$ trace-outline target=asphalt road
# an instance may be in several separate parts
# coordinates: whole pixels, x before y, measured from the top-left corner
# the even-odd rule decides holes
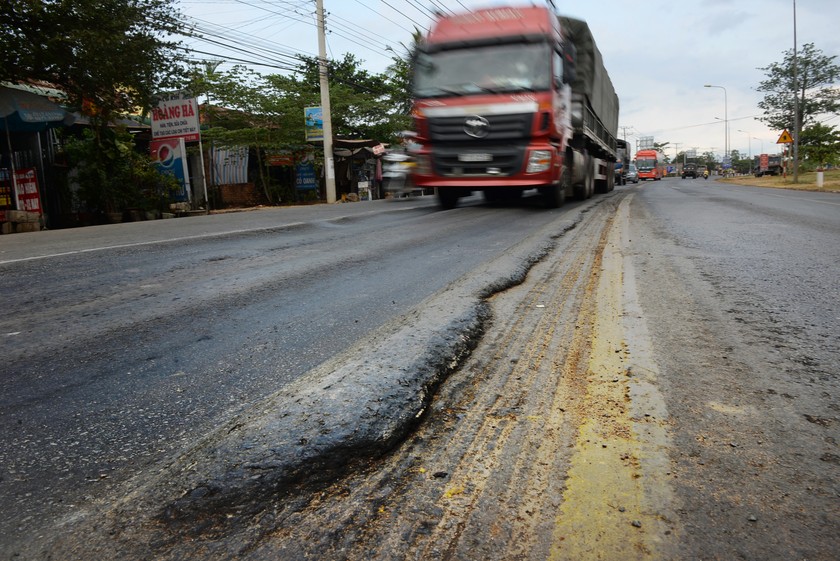
[[[334,482],[298,503],[268,503],[273,515],[252,520],[249,547],[215,554],[220,559],[326,558],[346,560],[457,559],[713,559],[834,560],[840,545],[840,487],[838,483],[840,407],[840,315],[837,279],[840,260],[840,199],[836,195],[730,186],[723,183],[672,179],[630,187],[588,212],[532,270],[525,282],[491,298],[494,321],[469,359],[442,387],[424,424],[392,454]],[[167,550],[171,560],[194,548]],[[220,544],[209,536],[201,546]]]
[[[840,198],[837,194],[747,187],[693,180],[668,180],[660,187],[640,191],[641,199],[660,223],[664,233],[677,244],[681,251],[721,292],[731,296],[736,293],[761,305],[779,323],[797,331],[797,352],[823,365],[826,372],[840,372],[837,353],[837,337],[840,318],[840,285],[836,282],[840,268]]]
[[[108,495],[133,475],[154,471],[164,458],[185,448],[213,428],[327,360],[354,349],[358,341],[485,262],[490,261],[575,206],[549,212],[530,202],[507,208],[489,208],[476,201],[455,212],[438,212],[433,198],[278,209],[0,237],[0,293],[5,301],[0,322],[0,424],[2,428],[0,489],[2,550],[13,551],[19,542],[47,539],[57,524],[84,505]]]
[[[198,229],[178,235],[155,228],[148,243],[129,240],[146,224],[115,227],[111,249],[88,230],[84,244],[57,236],[26,258],[18,240],[0,248],[0,290],[21,295],[14,318],[29,310],[37,321],[0,319],[1,350],[13,366],[0,380],[0,421],[4,429],[0,500],[14,506],[2,515],[3,554],[14,553],[26,538],[49,546],[50,532],[69,534],[53,550],[70,559],[92,553],[115,557],[277,559],[286,555],[336,559],[469,558],[580,558],[830,559],[837,550],[840,381],[838,265],[840,261],[840,201],[836,195],[732,186],[712,181],[670,179],[640,184],[551,212],[527,205],[502,208],[468,205],[440,213],[428,205],[349,205],[295,210],[297,217],[231,215],[228,228],[214,228],[216,217],[174,221]],[[216,521],[149,512],[148,488],[120,488],[141,472],[156,486],[200,504],[213,494],[180,480],[235,453],[260,446],[256,435],[275,440],[263,449],[299,452],[307,446],[282,447],[286,413],[300,397],[290,394],[226,427],[218,424],[250,406],[323,363],[349,365],[339,378],[317,377],[313,404],[321,393],[351,406],[369,362],[386,361],[397,371],[412,373],[419,332],[410,332],[426,309],[456,308],[483,290],[484,295],[506,288],[487,302],[492,311],[478,346],[441,387],[415,434],[383,458],[381,447],[340,477],[321,480],[303,494],[266,496],[255,511],[222,504]],[[221,430],[173,470],[163,464],[218,426]],[[397,343],[376,327],[408,329]],[[280,469],[282,462],[269,454],[259,473]],[[41,286],[45,299],[28,296],[21,286]],[[379,400],[367,395],[357,408],[367,409]],[[527,277],[514,274],[521,265],[532,268]],[[60,280],[50,276],[52,268],[68,272]],[[314,426],[330,427],[316,414]]]
[[[834,559],[840,547],[840,471],[840,283],[840,198],[837,194],[734,186],[712,181],[672,180],[641,188],[631,207],[630,249],[642,310],[647,321],[659,372],[658,383],[668,408],[670,486],[675,498],[674,527],[669,541],[678,558],[729,559]]]

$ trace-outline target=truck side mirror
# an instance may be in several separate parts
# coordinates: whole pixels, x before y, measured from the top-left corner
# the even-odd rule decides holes
[[[568,84],[570,84],[574,82],[576,78],[576,69],[575,65],[576,51],[575,46],[569,43],[562,54],[563,68],[563,81]]]
[[[563,82],[565,83],[570,84],[575,81],[576,76],[575,67],[569,64],[564,65]]]

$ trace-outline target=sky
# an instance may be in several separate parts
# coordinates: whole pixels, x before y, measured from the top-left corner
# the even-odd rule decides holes
[[[632,2],[622,0],[554,0],[560,14],[586,20],[599,47],[620,101],[619,135],[635,146],[643,136],[667,144],[665,151],[671,157],[686,149],[723,155],[726,139],[724,120],[728,118],[730,148],[743,154],[778,153],[780,145],[775,144],[782,131],[772,130],[757,118],[763,114],[757,103],[765,96],[756,89],[767,74],[761,68],[783,60],[784,52],[794,47],[794,5],[796,17],[796,46],[811,42],[826,56],[840,55],[840,4],[835,0],[683,0]],[[228,69],[238,61],[263,74],[284,73],[297,53],[317,57],[318,49],[314,0],[177,0],[187,22],[195,25],[209,40],[189,39],[184,43],[196,51],[195,58],[225,61],[219,70]],[[434,11],[443,7],[456,11],[499,5],[545,4],[542,0],[323,0],[327,23],[327,57],[340,58],[351,51],[369,72],[383,73],[394,56],[389,47],[402,55],[415,27],[425,31],[432,24]],[[826,124],[840,127],[840,116],[823,119]]]

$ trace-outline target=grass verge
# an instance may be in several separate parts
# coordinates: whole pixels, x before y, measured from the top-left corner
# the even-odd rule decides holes
[[[719,179],[719,181],[734,184],[773,188],[828,192],[835,192],[840,193],[840,170],[830,170],[824,172],[824,179],[822,188],[817,186],[817,173],[812,171],[799,173],[799,183],[794,183],[792,174],[788,174],[787,177],[779,176],[765,176],[761,177],[747,176],[742,176],[723,179]]]

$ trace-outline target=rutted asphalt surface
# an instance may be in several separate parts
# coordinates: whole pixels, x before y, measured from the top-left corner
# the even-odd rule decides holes
[[[798,207],[790,193],[766,195],[712,183],[696,185],[672,180],[620,191],[590,203],[615,205],[628,191],[633,193],[628,231],[610,252],[624,254],[626,272],[640,298],[623,312],[632,327],[632,314],[647,318],[653,348],[648,357],[639,357],[640,341],[627,335],[625,352],[641,375],[657,386],[668,406],[660,411],[645,402],[641,385],[626,394],[636,431],[657,428],[672,436],[638,457],[625,454],[606,439],[602,450],[626,463],[641,459],[640,484],[647,499],[659,501],[661,519],[631,518],[623,505],[609,504],[624,532],[638,532],[637,558],[831,559],[838,546],[837,426],[838,414],[837,286],[826,279],[838,261],[835,197],[814,214],[810,196]],[[85,558],[98,553],[122,558],[156,558],[154,551],[191,551],[196,558],[274,559],[285,547],[341,559],[398,558],[438,532],[448,541],[427,546],[452,558],[469,558],[477,546],[488,559],[501,552],[491,544],[523,521],[516,516],[496,520],[491,509],[467,511],[470,520],[458,520],[458,496],[480,507],[474,488],[450,486],[445,493],[428,480],[448,482],[453,475],[445,470],[422,477],[417,458],[466,447],[470,442],[446,444],[447,430],[465,425],[449,408],[471,384],[457,377],[430,414],[428,433],[384,461],[378,473],[375,458],[403,438],[429,406],[428,396],[456,365],[477,368],[466,355],[478,343],[478,365],[490,365],[495,349],[481,351],[479,336],[492,326],[484,296],[523,281],[525,272],[555,247],[554,237],[580,222],[579,208],[485,268],[451,286],[360,343],[368,352],[354,351],[309,373],[310,384],[285,388],[153,473],[129,481],[100,504],[90,504],[48,548],[62,558]],[[577,476],[573,460],[560,460],[556,474],[567,508],[577,504],[581,536],[613,532],[610,520],[594,516],[598,504],[574,503],[574,489],[587,486],[586,465]],[[576,520],[566,509],[553,533],[540,525],[539,548],[521,550],[521,557],[566,559],[575,546],[563,542],[563,522]],[[501,430],[507,441],[519,423],[535,423],[541,418],[504,406],[501,394],[485,427]],[[505,482],[513,466],[505,464],[497,474],[474,466],[476,476],[489,477],[485,502],[494,504],[493,486],[509,499],[517,493]],[[583,425],[603,410],[581,402],[558,410]],[[602,453],[601,445],[581,430],[575,455]],[[284,511],[286,527],[273,526],[276,513],[258,513],[267,496]],[[329,486],[346,467],[359,474],[319,495],[310,492]],[[526,495],[552,509],[560,506],[555,485],[546,497]],[[412,481],[421,483],[422,520],[412,502]],[[619,344],[604,334],[618,361],[608,368],[626,368]],[[354,503],[352,490],[373,484],[379,499],[364,494]],[[599,546],[583,539],[579,546],[595,555]],[[786,283],[775,276],[786,272],[803,282]],[[609,375],[595,384],[616,384],[615,375]],[[525,509],[512,512],[526,518],[532,515]],[[304,541],[288,540],[297,530]]]
[[[158,458],[153,465],[147,459],[135,465],[137,476],[119,479],[97,487],[98,491],[91,490],[81,505],[69,505],[64,509],[71,515],[38,530],[40,537],[25,545],[14,542],[4,542],[4,548],[32,547],[29,552],[50,550],[49,542],[61,534],[63,524],[73,525],[88,515],[96,513],[98,506],[124,494],[144,488],[153,480],[154,493],[141,493],[149,501],[142,504],[160,507],[162,516],[178,519],[178,512],[194,512],[193,498],[214,497],[222,504],[237,504],[259,499],[260,493],[284,481],[297,479],[302,473],[300,466],[311,466],[305,462],[318,457],[329,470],[341,468],[340,464],[332,465],[331,459],[341,458],[352,459],[353,452],[364,453],[389,447],[405,433],[425,406],[429,394],[437,382],[473,342],[474,338],[481,330],[484,314],[479,303],[482,295],[515,282],[522,277],[532,261],[538,258],[551,234],[556,232],[558,219],[565,225],[569,221],[556,212],[553,217],[541,209],[529,209],[527,204],[520,209],[510,209],[526,222],[535,211],[549,231],[538,231],[526,241],[511,247],[488,269],[480,271],[471,282],[464,281],[438,295],[440,303],[426,302],[418,303],[409,314],[393,323],[386,324],[362,340],[355,338],[352,349],[336,362],[329,362],[311,374],[311,379],[320,379],[323,385],[332,385],[345,396],[358,397],[359,385],[351,382],[348,374],[366,374],[370,381],[368,399],[376,407],[388,409],[381,412],[361,410],[351,401],[338,399],[330,405],[334,427],[327,436],[317,415],[324,396],[317,391],[309,390],[308,405],[293,396],[304,387],[297,383],[269,399],[265,406],[282,402],[288,417],[271,419],[255,413],[253,418],[266,423],[267,430],[278,430],[277,423],[293,421],[286,433],[294,436],[283,442],[271,437],[275,452],[265,449],[263,454],[257,452],[253,442],[255,431],[244,435],[233,430],[228,437],[219,441],[218,432],[209,438],[210,446],[217,450],[237,449],[245,456],[225,457],[222,464],[214,463],[206,441],[192,451],[204,463],[199,470],[191,470],[190,462],[181,463],[186,457],[176,458],[166,467],[160,467],[161,460],[196,438],[187,435],[187,427],[181,431],[175,426],[177,437],[152,455]],[[126,321],[125,310],[113,309],[124,305],[136,315],[131,320],[139,319],[151,329],[164,330],[166,318],[159,317],[159,307],[171,299],[175,314],[180,309],[188,313],[203,297],[201,284],[196,295],[176,293],[170,282],[162,289],[127,281],[114,283],[113,294],[125,289],[140,293],[105,297],[116,300],[110,309],[101,309],[101,301],[80,302],[79,306],[88,309],[95,318],[91,325],[105,336],[98,342],[111,345],[118,351],[139,352],[140,369],[154,374],[155,370],[174,370],[175,374],[171,379],[180,388],[142,388],[142,382],[127,387],[132,391],[147,393],[152,390],[160,394],[160,399],[171,399],[174,393],[178,404],[183,403],[179,393],[190,390],[182,385],[189,380],[189,356],[177,356],[186,349],[199,358],[203,351],[189,346],[190,336],[199,345],[210,343],[214,336],[201,336],[201,326],[213,321],[214,311],[208,310],[209,318],[196,325],[198,333],[187,336],[183,342],[175,341],[170,351],[157,347],[153,339],[146,342],[147,329],[118,330],[120,322]],[[234,273],[225,271],[222,278],[232,278],[231,287],[216,296],[220,310],[229,307],[235,315],[238,302],[242,302],[245,296],[254,297],[253,285],[259,286],[262,280],[248,275],[246,270],[239,276],[234,274],[239,262],[227,265]],[[68,365],[102,361],[102,368],[107,368],[108,355],[100,351],[69,348],[60,342],[64,337],[61,326],[51,337],[48,332],[42,341],[54,348]],[[59,379],[55,390],[47,390],[56,395],[98,383],[99,378],[106,382],[110,371],[92,372],[91,378],[79,384],[71,380],[66,383],[61,381],[62,372],[58,369]],[[39,372],[38,360],[47,361],[42,357],[17,359],[21,367],[7,372],[5,383],[18,379],[27,372]],[[236,253],[220,260],[212,254],[212,245],[205,250],[198,245],[187,245],[188,260],[202,259],[200,252],[197,257],[192,253],[207,251],[206,260],[223,265],[242,257]],[[37,469],[29,472],[19,465],[6,481],[8,485],[16,479],[37,484]],[[33,277],[47,265],[43,260],[37,259],[23,263]],[[118,417],[132,411],[129,407],[111,413],[115,428],[133,421]],[[151,243],[137,258],[152,260],[160,248]],[[18,395],[18,403],[6,403],[4,407],[20,407],[30,400],[29,408],[35,404],[35,397],[28,398]],[[56,380],[41,381],[44,377],[36,375],[31,381],[36,389],[41,382],[48,388],[56,385]],[[148,299],[149,304],[145,309],[126,302],[136,297]],[[456,222],[472,220],[471,209],[466,209],[456,216]],[[101,250],[105,257],[136,249]],[[123,450],[119,461],[131,463],[132,452]],[[433,236],[445,236],[445,229],[437,227],[427,232]],[[492,252],[474,252],[476,264]],[[74,248],[56,247],[55,251],[76,255]],[[372,348],[379,348],[377,359],[371,364],[369,355]],[[83,282],[76,282],[69,292],[84,290]],[[283,272],[276,267],[265,276],[282,276]],[[351,256],[342,260],[346,263],[353,261],[353,246],[345,251]],[[244,483],[236,469],[244,470],[249,478]],[[286,468],[277,465],[278,456],[289,462]],[[501,210],[476,208],[481,213],[497,213]],[[115,329],[123,341],[107,336]],[[252,259],[260,259],[264,250],[253,252]],[[27,357],[26,348],[16,349],[20,357]],[[16,523],[21,518],[11,515],[6,523]],[[486,239],[488,246],[498,245],[491,236]],[[262,478],[250,478],[253,473],[270,474]],[[48,295],[42,309],[48,310],[51,296]],[[420,373],[417,377],[406,377],[403,372]],[[144,410],[140,408],[138,420],[145,418]],[[454,249],[451,245],[438,250],[448,252]],[[391,399],[382,404],[382,392]],[[366,414],[361,425],[357,416],[361,413]],[[7,492],[16,493],[21,491],[7,486]],[[177,264],[168,268],[176,273],[179,268]],[[24,345],[37,343],[20,338]],[[399,251],[392,244],[384,250]],[[67,465],[73,471],[78,470],[79,465]],[[26,391],[33,391],[33,386],[21,386]],[[227,410],[243,411],[242,405]],[[161,469],[166,475],[150,474]],[[216,316],[217,320],[228,321],[227,317]],[[93,468],[92,472],[97,473],[106,468]],[[419,260],[416,266],[429,267]],[[195,407],[202,408],[203,404],[195,402]],[[380,424],[366,423],[377,419]],[[231,236],[251,235],[245,232]],[[241,279],[243,287],[235,286]],[[232,490],[237,485],[247,487]],[[19,500],[27,501],[21,493]],[[242,321],[233,321],[234,327]],[[177,358],[170,367],[171,358]],[[563,212],[576,212],[567,208]],[[423,327],[419,331],[411,326]],[[208,282],[208,290],[214,285]],[[341,415],[349,415],[341,421]],[[186,275],[191,274],[187,266]],[[254,424],[252,430],[259,431]]]

